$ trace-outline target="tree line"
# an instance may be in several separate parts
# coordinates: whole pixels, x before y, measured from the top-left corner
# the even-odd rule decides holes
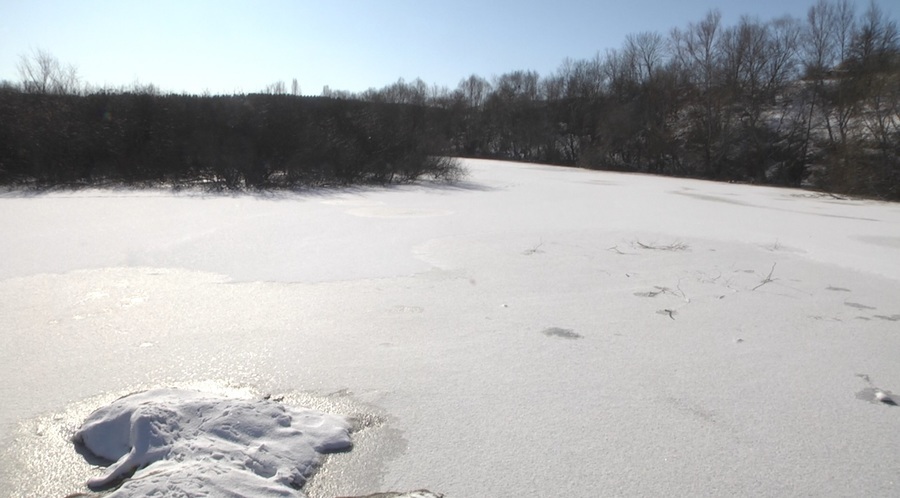
[[[113,184],[138,185],[203,185],[213,188],[263,188],[405,182],[427,175],[440,179],[454,179],[462,173],[457,161],[443,155],[448,148],[442,133],[435,131],[432,124],[440,121],[431,115],[442,111],[431,106],[368,102],[360,100],[299,96],[296,79],[289,95],[282,84],[269,85],[265,93],[228,96],[161,94],[155,86],[138,84],[122,89],[84,89],[74,68],[62,64],[44,51],[23,57],[19,67],[23,82],[0,84],[0,184],[38,187]]]
[[[441,126],[455,155],[499,158],[607,169],[792,186],[809,185],[830,191],[900,200],[900,40],[897,25],[873,3],[859,16],[850,0],[820,0],[808,10],[806,20],[784,17],[765,21],[745,16],[734,26],[724,26],[719,11],[710,11],[702,20],[671,31],[667,36],[651,31],[627,36],[622,46],[586,60],[565,60],[553,75],[543,76],[529,70],[512,71],[489,80],[475,74],[461,81],[456,89],[430,87],[420,80],[398,83],[358,94],[328,91],[327,95],[377,102],[423,103],[443,110]]]
[[[226,96],[162,95],[151,85],[116,91],[80,89],[76,71],[40,53],[20,64],[21,83],[0,85],[0,182],[89,182],[110,178],[125,182],[206,181],[233,187],[409,180],[427,173],[451,177],[459,171],[445,156],[486,157],[606,169],[791,186],[811,185],[829,191],[900,200],[900,36],[897,25],[873,3],[860,14],[849,0],[817,0],[803,21],[789,16],[765,21],[745,16],[734,26],[725,26],[718,11],[667,34],[643,32],[627,36],[622,46],[586,60],[567,60],[550,76],[520,69],[489,79],[476,75],[463,79],[455,89],[431,86],[417,79],[355,94],[326,87],[319,97],[302,97],[295,79],[289,94],[283,82],[272,84],[261,94]]]
[[[35,94],[0,90],[0,183],[43,186],[109,183],[186,185],[202,183],[217,188],[259,188],[400,182],[414,179],[427,174],[447,179],[459,173],[455,162],[439,155],[445,148],[427,126],[429,108],[375,104],[348,100],[261,94],[205,97],[140,93],[97,93],[86,95]]]

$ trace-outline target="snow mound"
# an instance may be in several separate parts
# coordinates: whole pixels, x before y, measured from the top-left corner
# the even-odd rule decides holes
[[[110,497],[169,495],[173,493],[189,496],[305,496],[298,490],[319,464],[321,454],[351,449],[352,444],[349,435],[350,426],[344,418],[307,409],[290,407],[265,399],[239,399],[217,396],[189,390],[157,389],[125,396],[91,414],[73,437],[73,441],[94,455],[114,462],[103,475],[89,480],[87,485],[93,488],[106,488],[129,477]]]

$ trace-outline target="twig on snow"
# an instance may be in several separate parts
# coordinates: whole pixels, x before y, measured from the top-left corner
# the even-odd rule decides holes
[[[539,243],[531,248],[524,251],[523,254],[526,255],[532,255],[536,253],[542,252],[544,252],[540,250],[540,248],[543,244],[543,240],[541,239]]]
[[[754,291],[768,283],[773,282],[775,279],[772,278],[773,273],[777,262],[772,264],[772,268],[771,268],[769,273],[765,279],[760,283],[758,285],[751,289],[751,291]]]

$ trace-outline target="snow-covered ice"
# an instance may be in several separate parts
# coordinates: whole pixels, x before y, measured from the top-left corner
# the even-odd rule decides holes
[[[472,175],[461,185],[415,185],[284,194],[218,196],[160,191],[98,191],[0,196],[0,399],[0,495],[55,496],[88,491],[84,480],[105,473],[74,452],[69,439],[93,411],[132,391],[173,387],[248,391],[250,398],[277,392],[292,410],[302,406],[367,422],[352,434],[354,450],[330,456],[303,490],[311,497],[358,496],[382,491],[424,489],[455,496],[752,495],[891,496],[900,492],[896,464],[900,442],[900,408],[887,402],[900,388],[900,204],[832,197],[804,191],[487,161],[465,161]]]

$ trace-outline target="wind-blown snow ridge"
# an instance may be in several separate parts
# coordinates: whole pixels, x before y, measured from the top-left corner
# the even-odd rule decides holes
[[[73,437],[74,442],[83,446],[94,455],[114,462],[103,475],[88,480],[91,488],[105,488],[127,478],[110,497],[149,496],[158,494],[185,493],[190,496],[223,495],[304,497],[299,490],[318,465],[321,454],[349,449],[352,445],[349,434],[350,426],[343,418],[307,409],[290,407],[268,400],[227,398],[188,390],[156,389],[126,396],[92,413]]]

